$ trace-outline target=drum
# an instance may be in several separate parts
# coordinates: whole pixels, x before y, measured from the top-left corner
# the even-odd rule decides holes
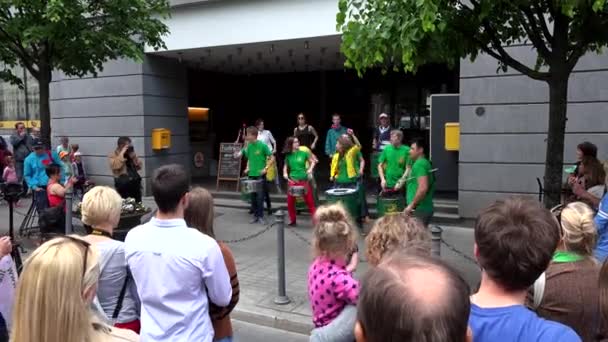
[[[290,195],[296,197],[302,197],[306,195],[306,186],[300,185],[290,185],[288,189],[289,196]]]
[[[241,197],[241,198],[244,202],[249,203],[251,202],[251,194],[247,192],[247,187],[243,184],[250,179],[246,178],[248,177],[244,177],[240,179]]]
[[[378,218],[382,217],[386,215],[401,213],[405,208],[405,197],[401,191],[384,191],[378,196],[377,201],[377,212]]]
[[[379,160],[381,153],[382,152],[373,152],[370,157],[371,165],[371,176],[374,180],[375,179],[379,178],[378,169]]]
[[[360,202],[358,190],[354,189],[337,188],[325,191],[326,197],[326,202],[329,204],[338,203],[342,203],[342,204],[351,216],[353,220],[357,220],[360,216]]]
[[[244,192],[250,194],[259,192],[263,191],[263,180],[261,179],[247,179],[243,181],[242,180],[241,186],[242,192]]]

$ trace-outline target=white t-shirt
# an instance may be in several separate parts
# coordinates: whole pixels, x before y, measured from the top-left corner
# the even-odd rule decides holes
[[[268,130],[258,131],[258,141],[260,141],[267,145],[272,152],[275,152],[276,141],[273,136],[271,132]]]

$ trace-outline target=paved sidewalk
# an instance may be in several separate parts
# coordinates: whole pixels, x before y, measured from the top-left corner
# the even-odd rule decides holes
[[[241,289],[240,301],[232,317],[242,321],[305,334],[312,328],[311,309],[307,299],[307,271],[312,255],[309,243],[311,239],[311,224],[309,216],[298,217],[299,228],[285,229],[286,273],[286,290],[291,303],[284,305],[275,305],[273,300],[277,294],[277,228],[248,224],[250,217],[245,210],[225,208],[216,208],[215,232],[218,239],[227,241],[235,256]],[[477,266],[442,243],[441,257],[456,268],[474,290],[479,280],[479,270]],[[444,226],[443,240],[471,257],[473,248],[473,230],[468,228]],[[8,207],[0,205],[0,235],[8,233]],[[364,244],[362,238],[359,242],[361,260],[355,276],[361,278],[368,266],[364,259]],[[28,201],[23,200],[24,207],[16,209],[15,226],[16,231],[23,218],[20,213],[26,213]],[[147,206],[154,207],[152,200],[148,198],[144,201]],[[251,239],[244,239],[253,235]]]

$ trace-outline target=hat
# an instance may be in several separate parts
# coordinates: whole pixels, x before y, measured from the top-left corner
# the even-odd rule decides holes
[[[74,155],[74,157],[79,156],[83,155],[82,154],[81,152],[75,152]]]
[[[59,157],[62,159],[67,156],[68,156],[69,153],[65,151],[61,151],[59,154]]]
[[[34,142],[33,147],[35,149],[44,149],[45,147],[44,143],[41,141],[38,140]]]
[[[379,116],[380,119],[384,118],[388,118],[389,116],[385,113],[381,113]]]

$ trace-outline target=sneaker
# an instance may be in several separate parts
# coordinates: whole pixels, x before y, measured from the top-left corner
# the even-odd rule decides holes
[[[258,223],[260,219],[256,217],[255,217],[248,223],[253,224]]]
[[[267,221],[263,218],[258,218],[258,223],[262,225],[267,225]]]
[[[295,221],[290,223],[289,222],[288,227],[296,227],[297,225]]]

